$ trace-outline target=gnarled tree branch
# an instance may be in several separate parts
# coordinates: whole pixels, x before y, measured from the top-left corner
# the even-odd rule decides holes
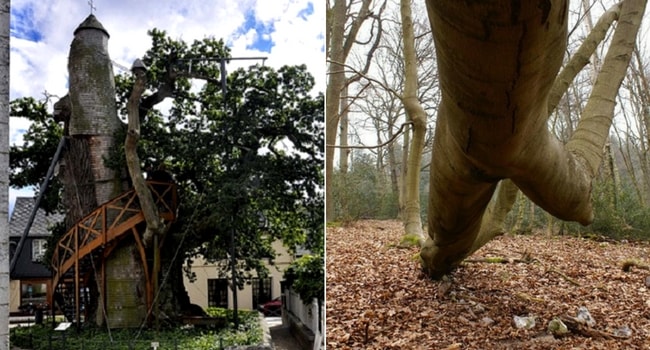
[[[134,86],[130,97],[127,104],[128,118],[128,130],[125,142],[125,153],[127,165],[134,188],[138,196],[147,226],[143,238],[144,245],[149,245],[154,235],[163,234],[165,227],[160,218],[157,207],[154,204],[153,197],[146,184],[143,176],[139,158],[137,154],[137,144],[140,137],[140,99],[145,88],[146,78],[145,72],[137,72]]]

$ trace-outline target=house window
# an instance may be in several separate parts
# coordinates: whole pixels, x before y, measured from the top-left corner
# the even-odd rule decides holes
[[[213,307],[228,308],[228,279],[208,279],[208,306]]]
[[[44,304],[47,300],[47,283],[23,282],[21,285],[21,305],[27,305],[31,303],[33,305]]]
[[[269,278],[253,278],[251,282],[252,284],[252,301],[254,310],[258,309],[258,306],[272,299],[271,290],[271,284],[272,280],[269,276]]]
[[[45,255],[46,247],[46,240],[42,239],[34,239],[32,242],[32,261],[35,262],[40,262],[44,256]]]

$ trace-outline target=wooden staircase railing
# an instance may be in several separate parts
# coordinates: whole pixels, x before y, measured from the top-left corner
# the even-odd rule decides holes
[[[120,239],[133,234],[141,256],[147,281],[147,305],[152,302],[151,276],[147,267],[145,251],[141,238],[136,226],[145,221],[135,189],[132,189],[103,204],[81,219],[59,239],[55,248],[52,259],[53,276],[52,287],[55,291],[58,284],[63,281],[65,275],[74,273],[75,299],[76,303],[75,310],[78,324],[79,320],[79,292],[81,280],[88,281],[87,275],[92,271],[81,271],[89,269],[83,261],[96,258],[94,255],[101,252],[102,258],[106,258]],[[175,184],[166,182],[147,181],[147,185],[151,191],[154,203],[158,208],[161,218],[167,221],[174,221],[176,217],[177,195]]]

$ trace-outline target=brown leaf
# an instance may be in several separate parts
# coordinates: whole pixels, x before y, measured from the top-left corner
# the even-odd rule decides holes
[[[544,234],[518,235],[505,235],[494,240],[475,253],[472,258],[483,259],[493,256],[517,256],[527,251],[533,253],[536,260],[528,264],[469,264],[452,273],[453,281],[433,281],[422,274],[419,263],[411,259],[418,249],[390,249],[403,235],[403,225],[396,221],[359,221],[345,227],[331,227],[327,229],[327,254],[326,323],[327,349],[486,349],[489,343],[493,348],[534,349],[617,349],[621,348],[644,349],[650,336],[650,287],[645,286],[645,270],[632,268],[627,274],[620,269],[620,262],[633,257],[647,261],[650,248],[649,243],[609,243],[603,246],[598,242],[566,236],[550,237]],[[580,306],[586,306],[598,323],[585,334],[574,333],[555,339],[545,335],[548,322],[559,315],[575,315]],[[512,315],[536,315],[538,322],[533,330],[519,330],[512,327]],[[625,324],[633,332],[625,339],[612,337]],[[553,268],[580,284],[576,286],[557,273],[546,273]]]

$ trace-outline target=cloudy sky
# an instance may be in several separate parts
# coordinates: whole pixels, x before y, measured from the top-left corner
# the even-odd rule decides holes
[[[223,38],[230,48],[233,57],[267,57],[266,65],[277,67],[287,64],[306,64],[317,83],[316,92],[325,92],[325,61],[324,56],[325,2],[316,0],[245,0],[241,1],[213,0],[161,0],[154,2],[139,0],[93,0],[93,13],[109,33],[109,55],[113,61],[129,68],[134,59],[141,57],[150,46],[147,30],[154,28],[165,30],[171,37],[189,42],[207,37]],[[63,97],[67,92],[67,57],[75,28],[91,13],[91,6],[88,0],[11,0],[11,54],[10,99],[29,96],[39,99],[44,97],[44,93]],[[11,117],[10,126],[11,143],[21,142],[21,131],[26,129],[26,121]],[[16,191],[12,189],[9,194],[12,205],[16,195],[30,194],[29,190]],[[227,70],[234,70],[237,60]],[[245,62],[240,64],[249,65],[255,62]],[[121,68],[113,67],[116,74]]]

